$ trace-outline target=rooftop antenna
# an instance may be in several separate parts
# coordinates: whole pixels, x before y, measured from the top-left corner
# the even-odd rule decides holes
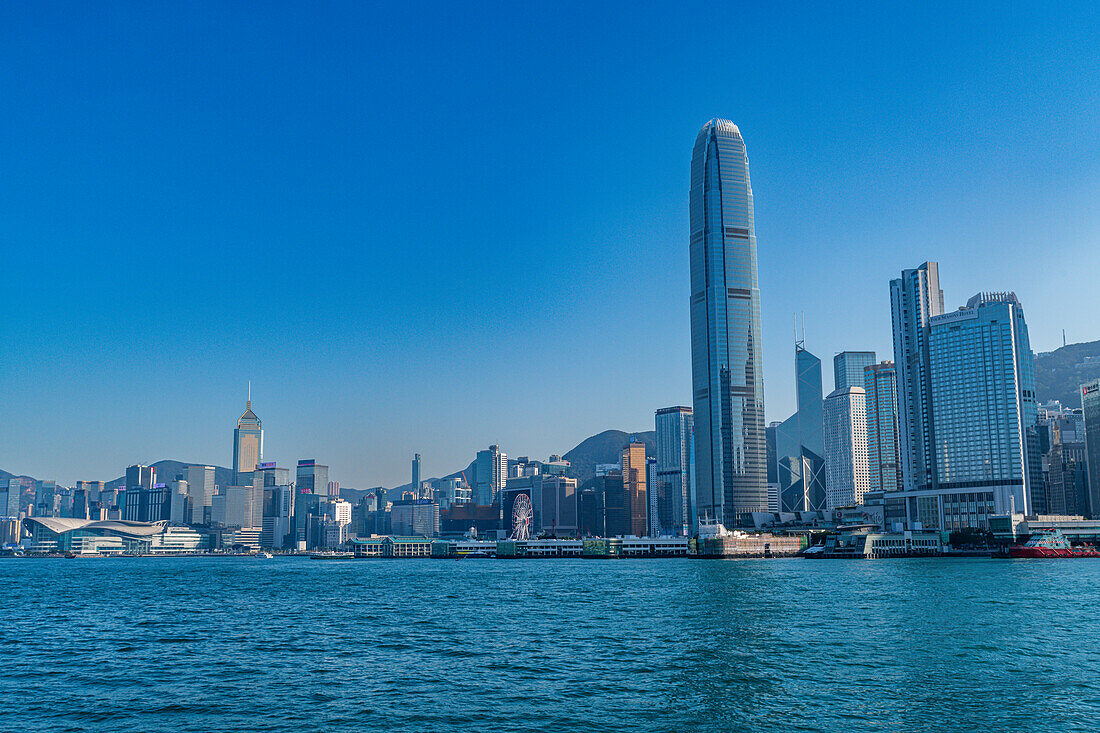
[[[251,382],[252,381],[248,380],[248,397],[246,406],[249,410],[250,409],[251,401]]]

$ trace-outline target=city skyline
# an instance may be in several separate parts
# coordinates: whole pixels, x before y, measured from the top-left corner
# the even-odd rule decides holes
[[[7,174],[0,187],[11,213],[0,226],[13,284],[0,295],[4,420],[0,432],[0,468],[64,483],[113,477],[131,463],[173,459],[231,466],[225,435],[249,378],[268,429],[264,451],[284,465],[314,455],[346,486],[400,485],[408,475],[408,455],[423,452],[426,476],[457,470],[490,442],[513,454],[550,455],[604,429],[651,430],[654,408],[691,402],[687,299],[688,171],[684,143],[712,116],[730,117],[750,140],[758,228],[766,421],[783,420],[795,410],[789,363],[792,314],[806,313],[806,346],[823,359],[846,349],[892,353],[886,281],[922,260],[939,261],[950,304],[986,288],[1014,290],[1026,306],[1033,349],[1100,336],[1087,308],[1088,274],[1098,266],[1096,197],[1100,176],[1092,140],[1097,60],[1089,51],[1094,25],[1076,22],[1075,8],[1020,9],[997,18],[999,42],[988,39],[986,13],[970,6],[942,33],[934,12],[876,9],[869,19],[811,9],[789,26],[750,11],[736,43],[694,8],[626,21],[611,7],[592,8],[589,23],[571,26],[548,11],[441,18],[428,26],[433,49],[402,50],[423,20],[405,11],[359,11],[297,23],[275,11],[257,26],[240,8],[219,10],[223,31],[197,21],[212,8],[143,9],[123,5],[114,16],[90,7],[57,16],[40,7],[4,8],[3,76],[17,114],[4,121]],[[618,354],[640,338],[653,345],[624,380],[612,379]],[[263,317],[241,321],[230,304],[244,293],[259,293]],[[403,170],[429,167],[463,186],[424,187]],[[104,37],[129,24],[142,30],[103,55]],[[426,149],[416,144],[410,121],[420,118],[435,131]],[[455,25],[484,43],[451,39]],[[553,352],[531,348],[547,338],[560,342]],[[527,404],[548,406],[531,421]]]

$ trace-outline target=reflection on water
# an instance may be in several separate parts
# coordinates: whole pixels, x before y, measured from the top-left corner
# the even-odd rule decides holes
[[[0,561],[0,580],[8,591],[0,631],[0,703],[4,730],[209,730],[236,727],[272,730],[650,730],[1043,730],[1092,730],[1100,711],[1100,670],[1095,617],[1100,601],[1100,562],[956,560],[802,561],[613,560],[313,561],[302,559],[136,559]]]

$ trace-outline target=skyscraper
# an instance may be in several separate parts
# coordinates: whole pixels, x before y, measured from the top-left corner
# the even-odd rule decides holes
[[[1036,503],[1043,501],[1033,361],[1023,310],[1014,293],[975,294],[962,309],[931,318],[929,331],[930,399],[934,425],[934,495],[915,495],[917,519],[924,527],[944,530],[986,525],[989,513],[1019,512],[1032,514]]]
[[[640,537],[648,536],[647,460],[646,459],[645,444],[632,437],[629,443],[623,448],[621,459],[623,483],[629,510],[629,518],[630,534]]]
[[[869,491],[892,492],[902,490],[902,480],[898,433],[898,404],[896,374],[893,362],[886,361],[865,368],[864,378],[869,470]]]
[[[854,386],[835,390],[824,400],[824,427],[827,509],[832,510],[841,507],[860,504],[869,485],[868,474],[867,437],[865,403],[865,392],[862,387]]]
[[[252,472],[262,460],[263,437],[262,422],[252,410],[250,398],[246,401],[246,410],[238,420],[237,427],[234,431],[233,485],[237,486],[251,483]]]
[[[208,515],[211,506],[215,488],[215,468],[211,466],[188,466],[185,478],[188,483],[191,497],[192,517],[191,524],[203,524],[209,519]]]
[[[315,463],[315,459],[304,459],[298,461],[296,475],[296,489],[299,494],[314,494],[324,497],[328,497],[328,466]]]
[[[907,491],[934,487],[936,483],[935,439],[929,380],[930,371],[928,343],[930,318],[944,313],[944,300],[938,277],[938,262],[926,262],[916,268],[903,271],[901,277],[890,283],[894,351],[897,379],[903,483]]]
[[[491,505],[498,499],[507,482],[508,465],[507,454],[501,452],[497,445],[490,445],[488,449],[477,452],[475,467],[476,477],[474,493],[474,502],[479,505]]]
[[[690,211],[690,297],[694,418],[695,422],[695,479],[698,515],[733,523],[740,512],[767,510],[767,503],[760,313],[753,203],[745,146],[738,128],[728,120],[712,119],[698,132],[691,164]]]
[[[841,390],[850,387],[864,387],[864,368],[875,364],[876,360],[875,352],[865,351],[846,351],[835,355],[833,360],[834,370],[834,390]]]
[[[413,492],[419,492],[421,483],[421,455],[417,452],[412,460],[411,471],[411,484]]]
[[[1081,389],[1084,420],[1084,437],[1087,468],[1088,487],[1086,503],[1090,518],[1100,518],[1100,378],[1082,385]]]
[[[776,428],[776,449],[780,512],[823,511],[826,507],[826,484],[823,427],[823,404],[820,359],[805,349],[802,341],[795,343],[795,359],[797,412]]]
[[[694,419],[692,408],[684,406],[657,409],[655,418],[656,438],[656,482],[647,486],[651,494],[650,505],[656,509],[655,524],[658,535],[690,535],[695,516],[692,503],[691,466]]]

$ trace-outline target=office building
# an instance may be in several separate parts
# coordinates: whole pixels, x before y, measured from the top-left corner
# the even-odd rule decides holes
[[[328,466],[316,463],[315,459],[298,460],[296,478],[296,489],[299,494],[311,494],[328,497]]]
[[[411,487],[414,492],[419,492],[421,485],[421,455],[417,452],[412,460],[411,471]]]
[[[237,427],[234,431],[233,480],[233,485],[240,486],[252,483],[252,473],[258,464],[262,462],[263,442],[262,422],[251,408],[250,394],[246,404],[246,410],[238,420]]]
[[[56,482],[51,480],[38,480],[35,485],[35,494],[34,515],[41,517],[56,517],[60,516],[59,508],[57,500],[57,489]]]
[[[260,542],[261,547],[273,549],[283,549],[292,547],[294,542],[292,518],[294,506],[294,494],[292,486],[285,484],[265,484],[263,490],[263,501]]]
[[[935,439],[934,488],[942,502],[992,504],[997,514],[1020,512],[1031,514],[1043,504],[1033,361],[1023,309],[1013,293],[982,293],[971,298],[963,309],[930,318],[929,338],[931,400]],[[932,496],[919,496],[914,499],[924,528],[954,529],[973,525],[968,506],[965,514],[952,513],[942,506],[943,522],[938,525],[925,520],[932,511]]]
[[[185,525],[190,523],[193,515],[191,503],[190,488],[188,482],[180,477],[168,483],[167,514],[166,518],[171,525]]]
[[[696,514],[734,526],[738,513],[764,510],[767,506],[762,349],[753,202],[746,149],[738,128],[728,120],[712,119],[699,131],[693,151],[690,180],[690,305],[695,451]]]
[[[393,502],[390,513],[393,534],[400,536],[413,536],[436,537],[439,532],[440,521],[439,506],[430,500],[420,499],[408,499]]]
[[[476,458],[474,498],[476,503],[480,505],[490,505],[497,501],[506,484],[508,472],[507,454],[501,452],[497,445],[492,445],[486,450],[479,451]]]
[[[903,489],[898,430],[898,409],[896,371],[893,362],[885,361],[865,368],[863,385],[865,393],[869,479],[869,490],[873,492],[893,492]]]
[[[647,457],[646,464],[647,506],[647,537],[661,537],[661,530],[658,504],[662,503],[663,496],[658,492],[657,468],[656,458]]]
[[[780,508],[780,512],[823,511],[826,506],[826,485],[823,426],[823,403],[820,360],[804,348],[803,341],[795,343],[795,361],[797,412],[776,428],[776,455]]]
[[[578,537],[599,536],[605,536],[603,494],[594,487],[589,487],[578,493]]]
[[[656,536],[673,535],[687,536],[693,533],[695,514],[693,503],[692,468],[692,449],[694,437],[694,416],[691,407],[678,406],[658,409],[655,416],[656,442],[656,482],[649,484],[651,506],[655,505],[655,522]]]
[[[192,514],[191,524],[198,525],[207,524],[210,520],[210,510],[215,490],[215,468],[211,466],[188,466],[184,478],[188,482],[191,499]]]
[[[0,516],[9,517],[18,517],[21,509],[20,504],[21,500],[22,484],[18,478],[11,478],[6,481],[6,488],[0,497],[4,500],[0,504]]]
[[[608,537],[620,537],[632,534],[630,497],[625,485],[623,473],[619,472],[609,472],[595,478],[595,488],[600,497],[600,510],[601,514],[596,521],[597,529],[602,530],[598,535]]]
[[[262,484],[264,487],[277,486],[286,486],[292,483],[289,468],[285,468],[277,467],[276,462],[265,462],[257,466],[256,474],[262,477]]]
[[[33,513],[35,498],[35,481],[27,477],[13,477],[8,480],[8,487],[6,507],[6,516],[17,517],[22,513],[29,514]]]
[[[534,505],[538,513],[538,522],[535,528],[537,533],[544,533],[553,537],[569,537],[576,536],[579,528],[577,480],[560,474],[542,474],[530,477],[537,488]]]
[[[647,463],[645,444],[632,437],[629,443],[623,448],[621,459],[623,482],[629,508],[630,534],[639,537],[648,535]]]
[[[896,367],[899,411],[899,438],[904,488],[909,491],[934,488],[936,484],[935,438],[930,383],[929,331],[931,318],[944,313],[944,300],[938,277],[938,262],[926,262],[917,268],[904,270],[900,278],[890,282],[894,359]]]
[[[151,493],[156,480],[156,471],[155,467],[136,464],[126,468],[124,488],[118,494],[120,518],[124,520],[148,522],[150,514]]]
[[[452,477],[438,480],[436,494],[436,501],[440,506],[441,511],[448,509],[455,504],[472,503],[472,491],[462,477]]]
[[[875,352],[867,351],[846,351],[835,355],[833,360],[834,370],[834,390],[841,390],[850,387],[857,387],[864,388],[864,376],[866,368],[876,363],[876,357]]]
[[[98,502],[100,499],[100,493],[106,490],[106,484],[102,481],[77,481],[76,489],[84,491],[88,502]]]
[[[892,283],[900,413],[899,428],[903,469],[903,491],[885,494],[887,521],[893,525],[900,514],[907,529],[950,531],[966,527],[987,527],[990,515],[1046,511],[1032,353],[1022,307],[1013,293],[982,293],[972,297],[962,309],[948,313],[930,314],[943,302],[931,262],[923,270],[907,271]]]
[[[1100,520],[1100,379],[1095,379],[1081,386],[1085,451],[1088,480],[1087,505],[1089,517]]]
[[[1088,478],[1085,443],[1074,441],[1063,442],[1058,434],[1055,442],[1044,457],[1045,514],[1056,516],[1085,516],[1090,514],[1088,506]]]
[[[253,483],[248,485],[220,487],[212,502],[212,520],[214,524],[226,527],[262,529],[263,493],[262,477],[258,476],[253,478]]]
[[[841,507],[854,506],[863,503],[863,498],[869,487],[865,401],[865,390],[858,385],[835,390],[825,399],[823,415],[824,423],[827,510],[831,511]]]

